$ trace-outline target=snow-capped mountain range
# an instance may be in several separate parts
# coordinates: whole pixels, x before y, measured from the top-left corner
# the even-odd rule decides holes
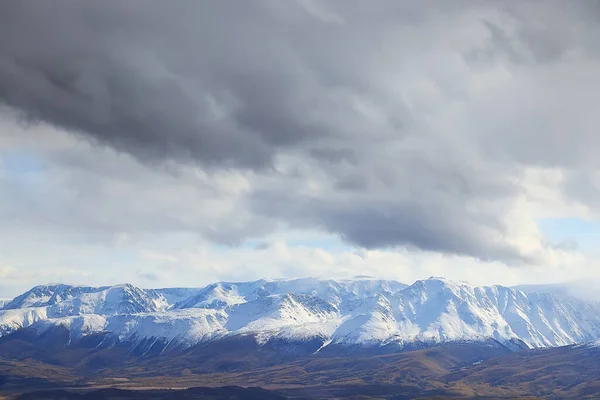
[[[289,341],[320,340],[323,348],[331,344],[373,346],[396,344],[402,346],[419,343],[494,339],[502,343],[520,342],[530,347],[547,347],[587,342],[600,339],[600,308],[597,304],[551,293],[524,291],[502,286],[473,286],[440,278],[420,280],[409,286],[396,281],[365,278],[344,280],[305,279],[229,283],[221,282],[202,288],[141,289],[128,284],[103,287],[72,286],[63,284],[38,286],[0,306],[0,336],[8,335],[23,328],[31,328],[41,333],[55,327],[65,327],[74,338],[100,333],[111,335],[122,342],[155,339],[187,345],[238,335],[252,335],[261,344],[273,339]]]

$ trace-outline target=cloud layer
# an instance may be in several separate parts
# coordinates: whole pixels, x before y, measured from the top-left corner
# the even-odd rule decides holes
[[[593,2],[525,1],[400,2],[396,1],[293,1],[145,2],[143,7],[118,1],[32,3],[14,0],[0,4],[0,101],[5,105],[0,159],[15,151],[34,156],[41,164],[43,186],[4,166],[1,178],[0,213],[7,229],[27,235],[32,228],[113,240],[115,236],[190,232],[217,244],[236,244],[288,231],[318,231],[339,237],[350,246],[369,249],[408,248],[517,265],[562,263],[564,248],[549,242],[537,225],[538,218],[574,216],[594,219],[600,195],[597,182],[600,145],[597,124],[599,50],[598,6]],[[15,118],[28,123],[25,128],[13,126]]]

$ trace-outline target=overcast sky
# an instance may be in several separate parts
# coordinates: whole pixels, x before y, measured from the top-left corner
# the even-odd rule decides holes
[[[48,1],[8,0],[0,2],[0,296],[11,296],[37,283],[60,282],[97,285],[128,282],[145,287],[198,286],[214,281],[309,276],[340,277],[366,274],[410,282],[433,274],[484,284],[542,283],[598,276],[600,199],[600,7],[597,1],[524,0],[520,1],[277,0],[163,1]]]

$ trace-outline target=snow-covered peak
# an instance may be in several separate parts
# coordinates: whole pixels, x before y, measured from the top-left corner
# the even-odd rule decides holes
[[[181,300],[174,305],[176,309],[199,308],[205,308],[222,309],[234,305],[246,302],[246,297],[260,288],[264,281],[257,281],[255,282],[232,283],[228,282],[219,282],[209,285],[198,291],[192,296],[186,299]]]
[[[19,296],[8,302],[4,305],[3,309],[14,309],[32,307],[39,307],[51,305],[83,294],[99,290],[102,288],[97,288],[82,286],[75,286],[63,284],[48,284],[36,286]]]
[[[475,287],[475,286],[466,281],[450,280],[443,277],[431,276],[430,278],[415,281],[412,286],[421,286],[434,288],[438,287],[442,287],[450,289],[469,288]]]
[[[338,280],[309,278],[282,280],[261,280],[250,282],[220,282],[196,289],[143,289],[127,284],[94,288],[81,286],[57,285],[38,286],[10,301],[0,312],[0,336],[27,326],[40,327],[65,326],[76,336],[97,332],[109,332],[124,340],[148,337],[162,338],[190,343],[228,335],[251,334],[262,340],[281,338],[288,340],[304,340],[317,337],[327,343],[371,345],[421,343],[460,340],[485,340],[491,338],[503,342],[520,340],[532,347],[556,346],[600,339],[600,306],[568,297],[563,297],[550,293],[525,292],[502,286],[477,286],[436,277],[417,281],[409,286],[396,281],[362,277]]]
[[[333,304],[338,305],[349,300],[367,298],[383,292],[392,294],[404,289],[406,285],[397,281],[376,279],[359,279],[327,280],[315,278],[300,278],[287,280],[261,280],[250,282],[219,282],[208,286],[198,291],[196,295],[175,304],[174,308],[180,309],[191,308],[224,308],[273,295],[290,294],[304,294],[317,297]]]

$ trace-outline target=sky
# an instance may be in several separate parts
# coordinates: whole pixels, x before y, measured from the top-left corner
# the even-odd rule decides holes
[[[201,286],[214,281],[313,276],[339,278],[366,275],[404,281],[439,276],[481,284],[511,285],[597,279],[600,274],[598,239],[600,232],[600,112],[600,7],[596,1],[524,0],[520,1],[274,0],[169,1],[126,2],[111,0],[38,2],[9,0],[0,2],[0,297],[11,297],[36,284],[52,282],[98,285],[128,282],[142,287]]]

